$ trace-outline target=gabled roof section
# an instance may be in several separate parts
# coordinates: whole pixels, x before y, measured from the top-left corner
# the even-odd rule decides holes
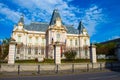
[[[45,32],[47,29],[49,24],[47,23],[35,22],[30,23],[32,24],[26,25],[23,27],[27,30],[34,31],[40,31]]]
[[[83,33],[83,29],[85,29],[85,28],[82,23],[82,21],[80,21],[78,28],[79,34]]]
[[[55,24],[55,20],[58,18],[61,19],[60,15],[58,11],[58,9],[55,9],[52,14],[52,15],[49,25],[54,25]]]

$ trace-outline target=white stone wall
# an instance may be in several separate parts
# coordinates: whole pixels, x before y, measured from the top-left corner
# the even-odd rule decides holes
[[[90,46],[90,40],[88,34],[87,36],[87,32],[85,32],[82,34],[80,34],[80,38],[79,39],[78,34],[68,34],[64,31],[50,30],[49,29],[46,35],[46,32],[34,31],[28,31],[24,29],[25,28],[19,26],[19,29],[17,25],[14,29],[11,37],[13,37],[16,41],[16,42],[20,41],[18,40],[18,36],[21,36],[21,41],[23,44],[24,45],[38,46],[45,46],[51,44],[52,40],[53,37],[55,43],[57,41],[56,36],[57,38],[56,34],[59,33],[60,35],[60,42],[61,42],[65,43],[66,40],[66,45],[68,47],[81,47],[81,48],[85,46],[85,45]],[[29,52],[27,51],[29,50],[25,49],[22,51],[20,52],[24,54],[19,55],[21,54],[16,54],[17,57],[20,57],[20,59],[28,59],[26,58],[31,57],[33,59],[32,57],[36,57],[38,55],[30,54],[32,55],[25,54]],[[78,50],[77,53],[77,57],[79,58],[80,56],[84,58],[86,58],[85,51],[83,50],[80,51],[81,54],[80,55]],[[87,58],[89,58],[89,49],[87,52]],[[38,44],[36,38],[36,36],[38,40]],[[71,41],[72,39],[72,45],[71,43],[70,39]],[[77,39],[77,43],[76,45],[76,41]],[[45,36],[48,35],[48,37]],[[48,40],[45,39],[48,38]],[[31,42],[30,40],[31,37]],[[86,43],[85,41],[86,39]],[[80,45],[79,43],[80,41]],[[45,50],[44,52],[46,52]],[[44,55],[46,55],[45,53]],[[49,42],[46,42],[47,41]],[[43,44],[44,42],[44,45]]]

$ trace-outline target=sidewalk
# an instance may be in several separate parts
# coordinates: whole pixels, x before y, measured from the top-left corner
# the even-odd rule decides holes
[[[77,70],[73,72],[69,70],[61,71],[56,72],[52,71],[41,71],[39,74],[37,71],[33,71],[19,72],[20,73],[16,72],[1,72],[0,74],[0,78],[9,77],[14,77],[27,76],[46,76],[55,75],[59,75],[72,74],[80,74],[89,73],[102,72],[110,72],[110,70],[105,69],[103,70],[91,70],[87,71],[83,70]]]

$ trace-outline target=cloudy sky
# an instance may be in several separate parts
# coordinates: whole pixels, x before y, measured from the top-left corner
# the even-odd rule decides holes
[[[84,25],[86,28],[91,38],[91,42],[102,42],[104,41],[113,39],[118,38],[120,37],[120,0],[0,0],[0,39],[3,39],[7,37],[9,38],[13,29],[13,27],[18,21],[21,15],[24,14],[25,22],[25,24],[29,24],[31,21],[38,22],[49,22],[52,14],[53,10],[57,8],[62,18],[62,21],[66,24],[74,25],[75,28],[77,28],[80,21],[81,20],[82,20]]]

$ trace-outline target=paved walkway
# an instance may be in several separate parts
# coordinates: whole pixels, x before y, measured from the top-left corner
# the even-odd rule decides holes
[[[73,74],[66,74],[62,75],[64,74],[50,75],[46,75],[48,76],[44,75],[30,76],[20,76],[8,77],[4,77],[0,78],[0,80],[120,80],[120,73],[118,72],[109,71],[107,72],[91,72],[93,73],[89,72],[87,73]]]

